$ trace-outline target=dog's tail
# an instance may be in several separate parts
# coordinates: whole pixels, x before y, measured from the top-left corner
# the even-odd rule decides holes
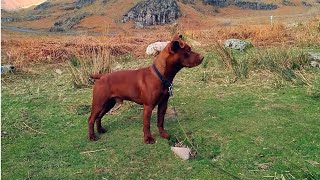
[[[95,80],[99,79],[104,75],[102,74],[92,74],[94,75],[90,75],[90,78]]]

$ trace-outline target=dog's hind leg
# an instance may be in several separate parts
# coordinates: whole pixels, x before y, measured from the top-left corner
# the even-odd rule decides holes
[[[116,103],[116,100],[113,98],[112,98],[106,102],[103,109],[100,113],[96,120],[96,124],[98,133],[105,133],[106,131],[106,129],[102,127],[101,123],[101,119],[102,119],[104,115],[112,109]]]
[[[93,106],[92,109],[91,114],[88,120],[88,135],[89,140],[93,140],[93,141],[97,140],[97,138],[94,131],[94,125],[95,121],[103,109],[103,106]]]
[[[103,93],[98,91],[101,89],[94,89],[92,104],[92,107],[91,114],[88,120],[88,136],[89,140],[97,140],[97,138],[94,131],[94,125],[97,118],[102,114],[104,115],[103,111],[104,111],[106,103],[109,101],[109,94],[105,92]],[[101,124],[101,120],[102,116],[100,119],[100,126]]]

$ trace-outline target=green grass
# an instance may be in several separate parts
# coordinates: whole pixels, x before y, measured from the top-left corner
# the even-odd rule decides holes
[[[87,119],[90,112],[91,88],[75,89],[66,65],[47,65],[40,67],[35,66],[28,72],[2,77],[2,96],[1,113],[2,131],[7,132],[1,139],[2,150],[1,175],[3,179],[142,179],[232,179],[232,177],[213,166],[209,162],[239,177],[246,179],[297,179],[320,179],[320,166],[312,162],[320,162],[319,154],[320,150],[320,101],[318,96],[312,96],[304,86],[283,86],[275,89],[273,79],[262,79],[264,75],[251,73],[248,79],[231,83],[227,80],[232,78],[232,74],[224,72],[212,67],[210,62],[206,65],[191,69],[183,69],[177,76],[175,80],[174,98],[170,100],[169,107],[176,106],[181,123],[201,155],[192,160],[186,161],[181,160],[172,153],[167,140],[162,139],[157,132],[155,114],[152,118],[152,131],[157,141],[154,145],[143,144],[142,121],[142,107],[131,103],[125,103],[116,113],[104,116],[103,124],[109,130],[96,142],[87,141]],[[174,117],[168,116],[165,125],[169,132],[180,140],[186,140]],[[123,68],[149,65],[151,60],[123,63]],[[79,154],[82,152],[101,149],[105,150],[87,154]],[[55,67],[63,70],[63,75],[55,74]],[[209,72],[210,78],[203,80],[203,72]],[[320,77],[319,71],[314,71],[313,76]]]

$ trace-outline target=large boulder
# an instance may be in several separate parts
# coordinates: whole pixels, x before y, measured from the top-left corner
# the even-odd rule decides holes
[[[11,72],[12,73],[16,71],[16,70],[15,66],[11,65],[2,65],[1,68],[1,74],[3,74]]]
[[[310,62],[310,65],[314,67],[320,68],[320,53],[310,52],[308,54]]]
[[[53,5],[48,2],[43,2],[45,3],[42,3],[38,5],[34,8],[34,10],[38,10],[42,11],[47,9],[53,6]]]
[[[237,39],[229,39],[224,42],[224,46],[229,48],[241,51],[243,51],[248,48],[252,46],[252,44],[243,40]]]
[[[156,55],[160,53],[167,45],[170,41],[166,41],[168,42],[156,42],[149,45],[148,46],[146,49],[146,54],[149,55],[155,56]]]
[[[82,7],[90,5],[96,1],[94,0],[78,0],[75,2],[75,6],[77,9],[81,9]]]
[[[238,1],[237,3],[236,1],[234,5],[243,9],[247,9],[260,10],[274,10],[278,8],[278,6],[273,4],[269,4],[258,2],[241,1]]]
[[[83,14],[73,15],[67,15],[61,18],[54,23],[54,25],[50,30],[50,32],[63,32],[69,30],[74,26],[80,23],[81,20],[88,16],[92,16],[91,15],[90,13],[81,13]]]
[[[205,5],[212,5],[218,7],[226,7],[230,5],[233,1],[227,0],[202,0]]]
[[[174,22],[177,18],[181,16],[181,13],[176,1],[174,0],[145,0],[140,2],[135,6],[128,11],[123,17],[122,22],[126,22],[130,20],[133,20],[136,24],[136,28],[142,28],[146,26],[164,24],[170,23]]]

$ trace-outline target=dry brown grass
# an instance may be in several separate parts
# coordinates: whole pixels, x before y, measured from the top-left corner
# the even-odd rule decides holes
[[[112,55],[110,53],[110,49],[105,46],[106,47],[94,47],[88,48],[81,54],[76,55],[70,58],[69,62],[68,60],[69,66],[69,70],[72,76],[73,82],[76,88],[77,87],[90,86],[91,84],[91,80],[89,79],[90,75],[97,74],[111,73],[111,67],[113,63],[114,59]]]
[[[102,47],[109,49],[112,56],[119,56],[129,54],[136,58],[140,58],[144,56],[147,45],[156,41],[165,41],[170,39],[172,35],[165,26],[160,26],[153,29],[146,29],[140,30],[132,29],[112,37],[82,36],[53,36],[39,35],[27,36],[22,34],[6,36],[3,36],[1,41],[2,49],[2,62],[7,62],[18,66],[25,66],[34,63],[59,63],[67,60],[74,55],[83,54],[89,50],[94,51]],[[230,26],[201,30],[188,30],[186,26],[179,25],[179,30],[190,38],[197,41],[203,46],[210,46],[217,41],[223,41],[230,38],[249,39],[255,47],[274,46],[282,46],[286,45],[295,46],[320,46],[320,18],[315,18],[294,28],[290,28],[286,25],[282,24],[275,24],[272,28],[270,25]]]

